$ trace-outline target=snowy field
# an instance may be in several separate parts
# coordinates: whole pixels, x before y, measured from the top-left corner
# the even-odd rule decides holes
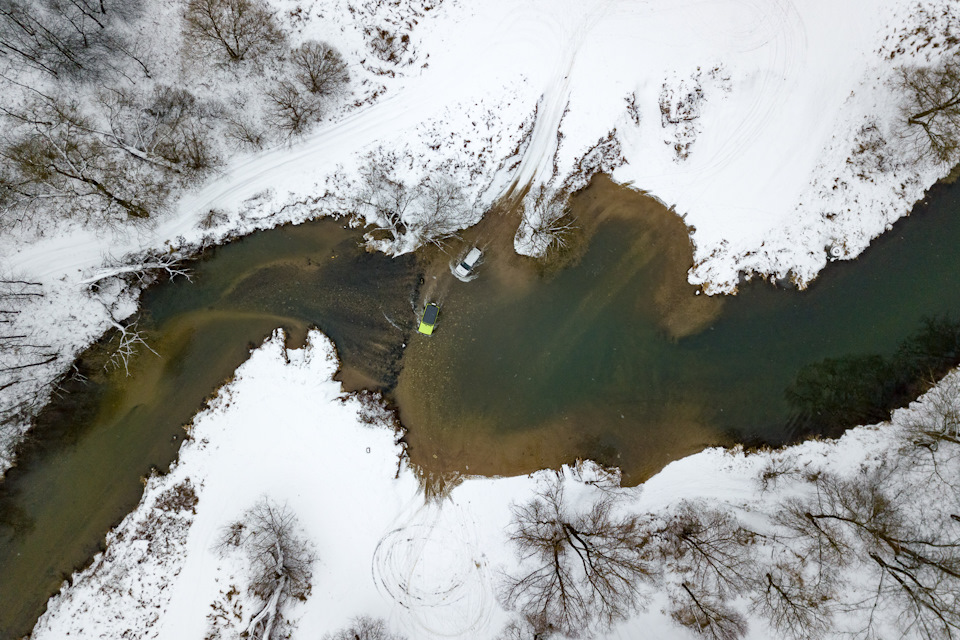
[[[306,136],[256,152],[234,153],[216,177],[185,192],[171,210],[132,228],[62,222],[0,236],[0,274],[36,284],[43,297],[27,298],[13,328],[55,354],[28,383],[0,386],[4,407],[44,386],[68,369],[78,351],[135,313],[137,290],[108,274],[141,269],[144,255],[160,251],[172,256],[259,229],[348,210],[350,198],[360,187],[359,171],[377,161],[390,167],[395,177],[413,183],[425,176],[441,176],[463,187],[471,206],[459,226],[472,225],[493,202],[528,185],[554,192],[578,188],[595,171],[603,171],[672,205],[691,228],[696,264],[688,278],[709,293],[734,292],[741,277],[756,275],[806,284],[833,258],[853,258],[911,207],[948,168],[922,159],[902,143],[900,99],[888,85],[898,65],[931,64],[956,47],[960,12],[947,0],[891,0],[835,3],[827,0],[741,0],[636,2],[631,0],[426,1],[370,2],[277,0],[293,40],[314,37],[340,48],[350,69],[352,94]],[[369,32],[375,26],[404,36],[410,42],[400,59],[378,67],[371,63]],[[163,52],[175,38],[168,6],[139,26],[144,45]],[[374,245],[387,252],[406,252],[425,240],[417,231],[419,210],[405,212],[408,233]],[[528,237],[520,233],[517,251],[535,251]],[[0,469],[11,462],[0,455]]]
[[[613,495],[619,510],[643,514],[669,549],[671,515],[687,500],[700,513],[728,513],[757,536],[742,547],[755,554],[749,571],[772,571],[778,552],[804,553],[801,542],[777,521],[793,498],[812,495],[814,479],[826,473],[852,480],[880,471],[899,489],[898,508],[934,527],[938,505],[956,505],[957,445],[944,440],[939,453],[943,480],[932,474],[923,453],[896,453],[911,423],[934,403],[929,399],[896,413],[892,424],[853,429],[838,441],[810,442],[780,451],[755,454],[713,448],[670,465],[642,486],[620,490],[617,478],[589,464],[514,478],[466,478],[441,499],[426,500],[391,429],[375,420],[379,410],[345,395],[331,378],[337,367],[331,342],[315,331],[304,349],[286,351],[279,333],[258,348],[211,404],[193,423],[177,464],[167,476],[150,478],[141,505],[107,536],[107,550],[53,598],[31,637],[35,640],[74,638],[236,638],[262,604],[248,594],[245,558],[218,552],[217,543],[229,525],[263,496],[291,508],[316,553],[309,595],[284,607],[284,630],[296,638],[319,639],[362,614],[385,619],[391,630],[413,640],[495,638],[515,616],[498,598],[505,575],[515,571],[518,561],[508,536],[511,503],[529,501],[537,489],[559,476],[572,503],[583,506]],[[664,574],[651,587],[646,608],[599,636],[626,640],[694,638],[666,614],[667,595],[688,568],[683,557],[663,556]],[[747,618],[750,640],[821,637],[812,624],[795,637],[752,614]],[[852,566],[839,600],[859,600],[862,578],[870,595],[870,568]],[[890,637],[902,604],[894,599],[873,613],[880,637]],[[843,637],[863,622],[838,603],[832,615],[837,629],[826,637]],[[903,487],[922,482],[925,490],[903,502]],[[817,564],[810,555],[799,565],[810,571]],[[951,391],[957,392],[958,374],[953,374]]]
[[[894,65],[931,62],[955,45],[956,38],[908,36],[920,25],[925,33],[957,27],[951,2],[893,0],[836,4],[823,0],[738,0],[654,2],[603,0],[447,2],[420,18],[413,30],[415,61],[384,80],[383,98],[324,124],[302,140],[230,162],[220,177],[182,198],[176,212],[130,237],[104,237],[103,231],[51,231],[25,245],[6,239],[4,267],[45,279],[83,274],[100,265],[108,247],[113,255],[199,242],[207,232],[196,223],[213,208],[233,214],[225,227],[236,233],[304,218],[306,206],[335,187],[342,188],[371,151],[400,154],[397,170],[414,175],[446,170],[471,186],[478,214],[516,185],[580,185],[586,171],[602,169],[675,207],[693,229],[698,266],[690,277],[714,292],[733,290],[742,271],[808,281],[827,263],[827,249],[843,245],[841,256],[855,256],[892,221],[902,216],[949,167],[913,161],[897,145],[898,98],[887,84]],[[343,2],[314,3],[318,16],[311,29],[358,58],[364,53],[356,34],[364,25],[351,22]],[[602,160],[588,153],[609,138]],[[415,10],[406,0],[394,11]]]

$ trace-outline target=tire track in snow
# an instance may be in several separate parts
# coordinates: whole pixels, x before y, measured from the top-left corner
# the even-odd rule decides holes
[[[551,46],[558,40],[564,42],[562,53],[558,58],[549,81],[537,104],[537,116],[529,145],[507,188],[499,195],[507,195],[516,188],[545,183],[545,174],[552,173],[553,162],[558,150],[558,133],[571,96],[570,80],[577,54],[589,35],[605,15],[613,0],[605,0],[595,9],[572,25],[561,23],[551,32],[552,42],[544,42],[544,46]],[[566,16],[572,13],[558,8],[556,15]]]
[[[758,37],[753,41],[746,39],[746,45],[740,51],[756,50],[768,46],[772,48],[770,69],[761,74],[761,83],[752,102],[737,126],[704,166],[693,175],[712,176],[721,172],[739,155],[758,138],[774,118],[776,113],[789,99],[788,89],[797,82],[796,77],[805,56],[806,46],[805,27],[791,0],[776,0],[772,2],[760,0],[738,0],[738,2],[751,8],[755,14],[765,16],[760,25],[750,31]]]
[[[441,505],[430,504],[420,507],[407,521],[383,536],[374,551],[371,570],[377,589],[409,612],[417,629],[416,637],[422,637],[424,632],[436,637],[474,637],[487,627],[494,604],[485,557],[479,552],[476,533],[478,528],[475,522],[465,520],[465,512],[456,505],[446,502]]]

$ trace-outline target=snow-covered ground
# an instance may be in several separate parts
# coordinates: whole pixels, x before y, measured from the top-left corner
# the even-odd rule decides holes
[[[85,284],[119,260],[134,262],[146,252],[174,252],[275,225],[343,211],[347,197],[359,188],[358,170],[383,157],[398,178],[412,182],[425,176],[443,176],[465,187],[473,211],[459,222],[470,225],[497,199],[526,184],[556,189],[581,187],[592,172],[604,170],[673,206],[691,228],[696,264],[688,278],[710,293],[731,292],[744,273],[809,282],[831,257],[851,258],[911,207],[948,168],[915,158],[899,138],[898,98],[888,84],[897,65],[932,62],[955,46],[960,13],[949,0],[868,0],[838,3],[827,0],[659,0],[525,0],[364,2],[328,0],[305,3],[276,0],[294,38],[319,37],[341,49],[350,67],[356,94],[305,138],[254,153],[235,154],[216,178],[184,194],[172,210],[135,229],[95,228],[66,224],[0,237],[0,275],[38,283],[46,296],[25,304],[16,329],[60,355],[34,373],[45,384],[67,369],[78,351],[136,310],[131,294],[108,282],[95,294]],[[380,65],[368,50],[370,27],[409,37],[409,46],[397,62]],[[31,391],[23,384],[0,390],[7,408]],[[417,235],[381,247],[392,252],[413,249]],[[142,26],[144,41],[172,16]],[[519,236],[517,251],[533,249]],[[154,48],[176,46],[160,37]],[[0,454],[0,470],[10,462]]]
[[[216,549],[225,529],[263,496],[292,509],[316,552],[311,594],[283,609],[293,638],[317,639],[346,625],[356,615],[383,617],[391,629],[413,640],[495,638],[513,615],[498,600],[498,586],[518,562],[507,536],[511,502],[523,502],[555,475],[551,470],[516,478],[466,478],[439,500],[426,500],[387,420],[377,420],[378,409],[344,394],[331,378],[337,366],[331,342],[315,331],[304,349],[286,350],[279,332],[255,352],[207,409],[194,419],[178,462],[168,475],[150,479],[139,507],[108,535],[106,551],[53,598],[31,637],[35,640],[74,638],[170,638],[237,637],[258,607],[247,593],[244,563]],[[626,509],[663,519],[683,500],[695,500],[699,510],[716,509],[735,514],[755,532],[768,535],[787,498],[809,492],[808,480],[826,472],[844,478],[862,477],[891,459],[904,426],[930,402],[897,412],[892,424],[853,429],[838,441],[814,441],[779,451],[746,455],[741,451],[711,449],[671,464],[640,487],[619,490],[617,478],[587,463],[560,473],[569,493],[589,502],[614,491]],[[649,607],[602,637],[629,639],[694,637],[663,613],[665,593],[657,590]],[[948,513],[956,501],[945,503],[929,477],[923,493],[909,499],[921,512],[934,500]],[[787,638],[752,615],[748,639]],[[919,465],[908,464],[890,473],[904,481],[916,481]],[[941,474],[956,474],[957,457],[943,456]],[[776,536],[750,544],[750,548],[776,545]]]
[[[561,183],[575,172],[577,161],[613,130],[622,155],[613,177],[647,191],[675,207],[693,229],[698,267],[690,277],[713,291],[731,291],[741,270],[773,275],[793,271],[802,283],[812,278],[827,261],[826,248],[844,244],[844,256],[856,254],[890,222],[905,214],[928,187],[950,167],[911,162],[895,142],[898,97],[886,83],[895,65],[930,61],[951,47],[935,38],[904,48],[889,44],[918,26],[935,32],[938,26],[912,21],[937,16],[945,32],[958,18],[950,3],[936,0],[832,3],[825,0],[741,0],[650,2],[603,0],[531,0],[521,3],[503,0],[479,3],[447,2],[420,20],[414,31],[418,64],[396,78],[385,78],[384,98],[323,125],[302,140],[232,161],[218,178],[183,198],[176,210],[151,229],[126,237],[106,237],[94,230],[44,238],[24,246],[5,246],[5,268],[47,278],[85,271],[101,264],[108,242],[114,254],[200,241],[205,233],[196,223],[213,208],[233,214],[227,226],[243,231],[304,217],[295,204],[323,194],[337,167],[349,174],[377,147],[410,157],[403,174],[423,174],[443,168],[466,180],[481,211],[516,184]],[[338,44],[330,26],[349,20],[339,2],[314,5],[326,21],[326,36]],[[931,12],[916,15],[917,6],[944,7],[944,16]],[[260,216],[271,216],[269,224],[248,222]]]

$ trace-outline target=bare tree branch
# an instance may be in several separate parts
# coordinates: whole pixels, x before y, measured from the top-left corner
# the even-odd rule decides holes
[[[315,558],[312,544],[302,536],[296,516],[287,506],[277,504],[264,497],[238,520],[225,528],[216,547],[222,555],[235,548],[245,552],[251,568],[250,592],[263,602],[263,606],[250,617],[245,633],[246,637],[263,640],[280,637],[277,631],[283,607],[290,599],[305,599],[311,590],[312,568]]]
[[[565,503],[562,483],[555,480],[539,491],[534,499],[522,505],[514,505],[510,539],[516,545],[522,565],[530,567],[509,578],[503,596],[504,602],[532,618],[546,620],[563,634],[576,635],[590,628],[608,628],[612,623],[625,618],[639,607],[644,597],[641,585],[652,578],[653,566],[648,556],[649,534],[636,515],[615,516],[613,498],[608,494],[592,504],[588,511],[577,511]]]

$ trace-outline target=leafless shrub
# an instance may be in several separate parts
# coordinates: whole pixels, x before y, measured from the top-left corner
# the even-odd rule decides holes
[[[410,49],[411,44],[409,34],[398,35],[388,28],[372,26],[364,29],[367,45],[373,55],[385,62],[396,64],[404,64],[404,58]]]
[[[184,18],[187,38],[193,38],[227,62],[234,63],[255,59],[281,45],[284,38],[267,3],[262,0],[187,0]]]
[[[348,627],[332,634],[326,634],[323,640],[405,640],[404,636],[390,632],[384,620],[367,616],[360,616],[352,619]]]
[[[214,208],[209,210],[207,214],[202,217],[198,224],[201,229],[208,230],[226,223],[229,219],[228,214],[222,210]]]
[[[243,150],[251,150],[253,151],[262,149],[267,140],[267,135],[263,128],[259,123],[240,114],[228,114],[225,115],[226,127],[224,135],[229,139],[234,141],[237,147]]]
[[[338,51],[328,43],[312,40],[308,40],[292,51],[290,56],[295,70],[295,77],[310,93],[320,96],[328,96],[340,93],[349,81],[349,75],[345,61]]]
[[[643,598],[642,584],[650,579],[653,568],[648,557],[649,534],[636,515],[615,515],[613,498],[607,494],[584,511],[573,508],[564,501],[563,484],[553,480],[528,503],[512,507],[513,518],[510,529],[510,538],[518,550],[522,566],[532,566],[507,579],[502,601],[534,619],[547,621],[563,634],[575,636],[591,628],[606,628],[637,610]]]
[[[777,454],[771,454],[767,459],[761,472],[758,477],[761,491],[767,491],[776,487],[782,478],[796,478],[800,476],[800,470],[796,468],[795,463],[788,456]]]
[[[227,526],[222,533],[217,547],[222,555],[235,547],[245,552],[250,565],[250,592],[264,603],[261,609],[251,616],[245,633],[247,637],[268,640],[274,637],[284,604],[292,599],[305,599],[311,591],[312,568],[315,558],[312,544],[302,537],[296,517],[289,508],[263,498],[237,521]]]
[[[167,489],[160,494],[155,502],[155,506],[164,511],[175,512],[189,510],[195,514],[195,508],[199,500],[194,486],[190,478],[186,478],[185,480]]]
[[[378,392],[364,390],[347,397],[355,397],[360,406],[358,412],[358,418],[362,423],[372,426],[390,428],[399,432],[402,428],[395,413],[388,408],[382,394]]]
[[[525,198],[525,211],[518,235],[530,244],[532,254],[548,262],[571,247],[579,229],[576,219],[569,208],[567,195],[562,192],[540,187]]]
[[[631,120],[636,126],[640,126],[641,122],[641,114],[638,102],[637,92],[635,91],[627,95],[624,99],[626,103],[626,109]]]
[[[303,92],[293,82],[282,80],[266,93],[270,103],[269,112],[269,121],[279,132],[288,137],[302,136],[314,123],[318,121],[323,111],[322,105],[313,94]]]

